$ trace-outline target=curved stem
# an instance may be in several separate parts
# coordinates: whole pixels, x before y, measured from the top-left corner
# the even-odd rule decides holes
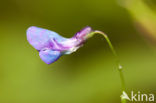
[[[97,31],[94,31],[87,35],[87,38],[89,38],[96,34],[101,34],[106,40],[112,52],[116,59],[117,66],[120,76],[122,88],[122,92],[125,92],[125,88],[126,90],[125,86],[125,82],[123,73],[123,69],[121,65],[116,52],[110,40],[107,35],[103,32],[99,31],[95,30]],[[121,101],[122,103],[126,103],[126,99],[123,99],[121,96]]]

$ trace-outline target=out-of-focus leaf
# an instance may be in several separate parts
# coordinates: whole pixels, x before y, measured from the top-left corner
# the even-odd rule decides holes
[[[149,7],[144,0],[122,0],[124,3],[124,5],[127,9],[133,18],[135,22],[136,23],[138,28],[140,29],[142,33],[147,35],[147,37],[149,37],[155,40],[156,40],[156,12],[150,8]]]

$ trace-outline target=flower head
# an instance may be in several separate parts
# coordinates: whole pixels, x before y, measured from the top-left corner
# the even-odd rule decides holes
[[[29,27],[27,31],[27,39],[28,41],[33,47],[39,51],[39,55],[40,57],[45,63],[50,64],[54,62],[63,55],[68,54],[70,54],[74,52],[78,49],[83,45],[87,38],[87,34],[91,33],[92,31],[91,27],[86,27],[79,32],[74,35],[73,37],[69,38],[65,38],[61,36],[57,33],[49,30],[36,27],[32,26],[33,27]]]

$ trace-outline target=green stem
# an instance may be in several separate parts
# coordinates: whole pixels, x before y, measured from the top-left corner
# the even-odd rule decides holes
[[[99,31],[95,30],[97,31],[94,31],[87,35],[87,38],[89,38],[95,35],[96,34],[101,34],[106,40],[112,52],[116,59],[117,66],[120,76],[122,88],[122,92],[125,92],[125,88],[126,90],[125,86],[125,82],[123,73],[123,69],[121,65],[120,66],[120,61],[119,60],[116,52],[110,40],[107,35],[103,32]],[[122,99],[121,97],[121,102],[124,103],[126,103],[126,99]]]

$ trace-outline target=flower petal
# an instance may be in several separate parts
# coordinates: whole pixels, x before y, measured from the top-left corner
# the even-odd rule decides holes
[[[27,33],[27,39],[29,42],[35,49],[40,50],[43,48],[48,47],[50,47],[50,43],[49,42],[51,41],[49,40],[54,38],[59,42],[66,40],[67,39],[61,36],[55,32],[48,30],[32,26],[33,27],[28,28]]]
[[[60,51],[54,51],[50,49],[44,49],[40,51],[39,54],[40,58],[47,64],[50,64],[54,62],[58,59],[59,59],[59,58],[62,54],[61,55]]]

